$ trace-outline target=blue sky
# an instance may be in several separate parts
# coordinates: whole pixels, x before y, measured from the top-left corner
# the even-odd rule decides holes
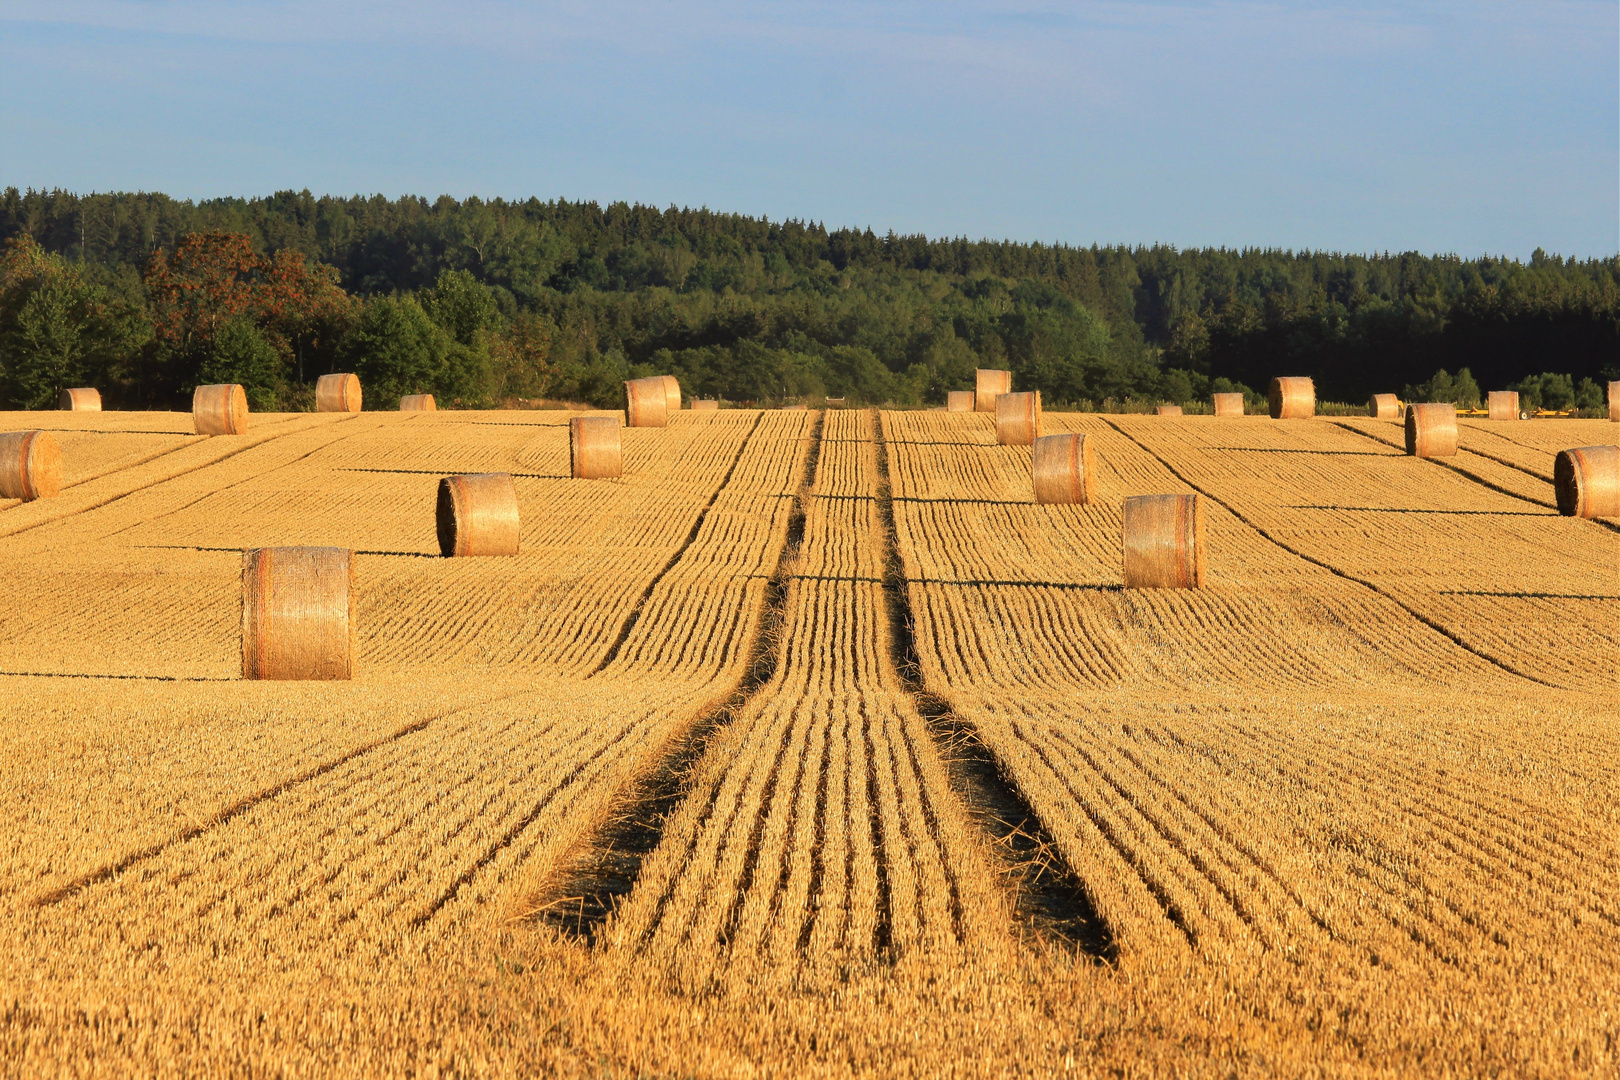
[[[0,0],[0,186],[159,190],[192,198],[306,188],[318,192],[569,198],[687,205],[909,232],[1056,241],[1529,254],[1536,247],[1585,257],[1620,250],[1620,7],[1614,0],[1505,2],[952,2],[553,3],[297,0]]]

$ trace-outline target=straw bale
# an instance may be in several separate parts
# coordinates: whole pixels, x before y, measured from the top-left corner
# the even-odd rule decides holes
[[[663,377],[649,377],[641,379],[627,381],[625,385],[627,398],[627,426],[635,428],[648,427],[666,427],[668,411],[668,396]]]
[[[991,413],[996,412],[996,398],[1011,391],[1011,371],[991,369],[976,369],[975,411]]]
[[[1422,458],[1453,456],[1458,452],[1458,433],[1455,406],[1449,403],[1408,404],[1405,416],[1405,443],[1407,454]]]
[[[690,407],[690,411],[697,412],[711,412],[718,411],[719,407],[719,401],[712,399],[698,399],[692,401]]]
[[[946,412],[975,412],[975,395],[973,391],[949,391],[947,395]]]
[[[1554,483],[1556,500],[1559,511],[1563,515],[1584,518],[1620,517],[1620,446],[1605,445],[1567,449],[1559,452],[1554,462]]]
[[[1226,393],[1217,393],[1212,395],[1215,417],[1239,417],[1244,415],[1245,409],[1244,398],[1242,392],[1230,392]]]
[[[588,416],[571,418],[570,423],[570,451],[571,473],[574,478],[589,479],[622,477],[622,442],[618,416]]]
[[[1041,435],[1041,399],[1039,390],[1034,392],[1006,393],[999,395],[996,400],[996,420],[997,440],[1000,445],[1029,446]]]
[[[1620,381],[1611,381],[1608,385],[1608,408],[1610,421],[1620,423]]]
[[[49,432],[40,429],[0,434],[0,498],[29,501],[58,495],[61,485],[61,456],[57,442]]]
[[[193,414],[196,433],[202,435],[233,435],[245,433],[248,425],[249,410],[244,388],[238,384],[217,384],[196,387],[193,400]]]
[[[520,523],[518,503],[511,475],[507,473],[457,474],[440,480],[436,511],[437,534],[442,555],[446,557],[489,556],[516,556],[519,552]]]
[[[1031,472],[1035,501],[1040,504],[1089,504],[1096,501],[1096,491],[1092,442],[1085,434],[1063,433],[1036,438],[1032,446]]]
[[[1271,381],[1269,393],[1269,404],[1270,416],[1274,419],[1310,418],[1314,416],[1316,398],[1313,379],[1306,377],[1278,377]]]
[[[316,412],[358,413],[362,410],[362,390],[358,376],[346,373],[320,375],[316,387]]]
[[[400,411],[436,411],[436,402],[433,394],[413,394],[402,396],[399,404]]]
[[[63,390],[59,397],[59,409],[66,411],[102,411],[101,396],[97,388],[74,388]]]
[[[1385,419],[1393,419],[1402,416],[1401,405],[1397,395],[1393,394],[1376,394],[1371,397],[1369,407],[1369,415],[1376,418]]]
[[[1155,415],[1162,416],[1183,416],[1183,407],[1176,404],[1162,404],[1155,407]]]
[[[242,678],[253,680],[350,680],[353,673],[353,629],[351,617],[352,551],[330,547],[270,547],[244,551],[242,575]]]
[[[1204,547],[1202,509],[1199,496],[1193,494],[1129,496],[1124,502],[1122,533],[1124,557],[1124,580],[1126,588],[1199,588],[1203,582]]]
[[[1520,394],[1516,391],[1489,391],[1488,396],[1488,418],[1493,421],[1502,420],[1518,420],[1520,413]]]

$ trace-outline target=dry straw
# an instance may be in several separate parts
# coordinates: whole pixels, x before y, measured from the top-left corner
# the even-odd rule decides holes
[[[401,396],[399,408],[401,412],[412,411],[437,411],[435,397],[431,394],[413,394]]]
[[[679,412],[681,408],[682,397],[679,382],[675,377],[666,375],[657,377],[664,383],[666,402],[666,412],[671,413]]]
[[[101,396],[97,388],[74,388],[62,390],[59,396],[59,409],[65,411],[102,411]]]
[[[1310,418],[1315,415],[1316,398],[1313,380],[1307,377],[1278,377],[1271,381],[1269,392],[1269,408],[1271,419],[1291,419]]]
[[[28,500],[57,496],[61,486],[61,454],[55,439],[49,432],[40,429],[0,434],[0,498]]]
[[[1421,458],[1455,456],[1458,448],[1458,431],[1455,406],[1449,403],[1431,403],[1427,404],[1408,404],[1405,416],[1405,443],[1407,454]]]
[[[589,416],[570,419],[570,461],[571,473],[574,478],[587,479],[616,478],[622,476],[622,447],[619,419],[615,416]]]
[[[1488,418],[1493,421],[1504,420],[1515,420],[1519,419],[1520,407],[1519,393],[1515,391],[1489,391],[1488,396]]]
[[[362,407],[362,389],[358,378],[355,374],[341,373],[319,376],[316,387],[316,412],[359,413]]]
[[[1554,465],[1554,484],[1557,506],[1561,514],[1581,518],[1620,517],[1620,446],[1604,445],[1569,449],[1558,452]]]
[[[233,435],[245,433],[248,425],[249,410],[244,388],[238,384],[216,384],[196,387],[193,400],[193,414],[196,433],[200,435]]]
[[[440,480],[436,510],[437,531],[441,554],[446,557],[491,556],[514,556],[518,554],[520,525],[518,504],[511,475],[507,473],[457,474]]]
[[[668,412],[668,395],[662,377],[650,377],[625,382],[627,402],[627,426],[634,428],[657,427],[666,427]]]
[[[691,401],[690,411],[695,412],[714,412],[719,410],[719,401],[711,399],[700,399]]]
[[[977,369],[975,379],[975,411],[979,412],[992,413],[996,412],[996,398],[1011,391],[1011,371],[991,369]]]
[[[1203,531],[1202,508],[1198,495],[1167,495],[1132,496],[1124,501],[1122,532],[1124,556],[1124,580],[1126,588],[1199,588],[1203,582]]]
[[[971,391],[949,391],[947,395],[946,412],[975,412],[975,393]]]
[[[1032,465],[1031,472],[1035,501],[1040,504],[1090,504],[1097,500],[1094,473],[1094,458],[1091,440],[1084,434],[1064,433],[1037,438],[1032,445]]]
[[[1245,412],[1244,398],[1242,392],[1229,392],[1212,394],[1215,417],[1242,417]]]
[[[1042,414],[1040,391],[1015,393],[1005,393],[996,398],[996,427],[998,444],[1014,446],[1031,446],[1041,435]]]
[[[351,616],[352,552],[348,549],[325,547],[271,547],[244,551],[242,577],[242,678],[254,680],[348,680],[353,674],[353,636]]]
[[[1155,415],[1162,416],[1183,416],[1183,407],[1176,404],[1162,404],[1155,407]]]
[[[1620,422],[1620,381],[1611,381],[1608,385],[1608,402],[1609,418],[1611,422]]]
[[[1402,415],[1400,402],[1396,394],[1374,394],[1370,400],[1369,407],[1369,416],[1381,419],[1396,419]]]

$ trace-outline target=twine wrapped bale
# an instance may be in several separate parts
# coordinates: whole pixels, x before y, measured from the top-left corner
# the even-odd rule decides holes
[[[1271,380],[1269,392],[1269,415],[1274,419],[1310,418],[1314,416],[1316,399],[1313,379],[1306,377],[1282,377]]]
[[[319,376],[316,386],[316,412],[359,413],[362,407],[362,390],[358,377],[352,374],[340,373]]]
[[[1150,495],[1130,497],[1124,501],[1122,532],[1124,557],[1124,583],[1127,588],[1199,588],[1203,582],[1204,550],[1202,508],[1199,495]]]
[[[441,553],[444,557],[514,556],[519,553],[520,517],[512,476],[507,473],[458,474],[440,480],[436,511],[437,532]]]
[[[1215,417],[1242,417],[1245,412],[1244,395],[1240,392],[1213,393],[1212,398]]]
[[[65,411],[102,411],[101,396],[97,388],[74,388],[63,390],[59,396],[59,409]]]
[[[1408,404],[1405,416],[1405,443],[1407,454],[1421,458],[1455,456],[1458,448],[1458,433],[1455,406],[1449,403]]]
[[[1554,461],[1554,484],[1557,506],[1562,515],[1583,518],[1620,517],[1620,446],[1606,445],[1575,448],[1560,451]]]
[[[61,456],[57,442],[49,432],[40,429],[0,434],[0,498],[28,501],[57,496],[61,486]]]
[[[1175,404],[1162,404],[1155,407],[1155,415],[1162,416],[1183,416],[1183,407]]]
[[[697,412],[711,412],[718,411],[719,407],[719,400],[707,399],[700,399],[691,401],[690,411]]]
[[[413,394],[401,396],[399,408],[401,412],[414,411],[437,411],[435,397],[431,394]]]
[[[1488,396],[1488,418],[1493,421],[1504,420],[1519,420],[1520,408],[1520,394],[1516,391],[1489,391]]]
[[[1039,391],[1015,393],[1004,393],[996,398],[996,428],[998,445],[1030,446],[1041,436],[1041,399]]]
[[[194,426],[198,435],[233,435],[245,433],[248,425],[249,410],[244,388],[238,384],[218,384],[197,387],[194,393],[193,404]]]
[[[1370,400],[1369,409],[1369,415],[1376,418],[1385,419],[1394,419],[1402,415],[1401,406],[1396,394],[1374,394]]]
[[[666,413],[675,413],[681,411],[682,395],[678,380],[672,376],[658,376],[664,385],[666,400]]]
[[[253,680],[350,680],[353,669],[353,635],[351,611],[353,572],[352,551],[328,547],[271,547],[244,551],[242,577],[242,678]]]
[[[668,413],[668,397],[662,377],[651,377],[627,381],[625,385],[627,398],[627,426],[635,428],[666,426]]]
[[[1620,423],[1620,381],[1611,381],[1608,385],[1608,408],[1610,421]]]
[[[622,442],[618,417],[587,416],[570,419],[570,462],[571,474],[574,478],[587,479],[616,478],[622,476]]]
[[[992,413],[996,412],[996,398],[1011,391],[1011,371],[991,369],[976,369],[975,411],[979,412]]]
[[[1090,504],[1096,501],[1096,489],[1094,473],[1094,458],[1091,441],[1085,434],[1063,433],[1036,438],[1032,446],[1031,474],[1035,500],[1039,504]]]
[[[973,391],[949,391],[947,395],[946,412],[975,412],[975,395]]]

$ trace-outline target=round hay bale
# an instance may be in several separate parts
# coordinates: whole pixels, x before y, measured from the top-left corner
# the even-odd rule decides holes
[[[672,413],[681,411],[682,396],[680,387],[677,378],[666,375],[657,377],[664,383],[666,399],[666,412]]]
[[[0,434],[0,498],[28,501],[57,496],[61,486],[61,456],[57,442],[49,432],[40,429]]]
[[[1376,418],[1385,419],[1394,419],[1402,415],[1400,403],[1396,394],[1374,394],[1370,400],[1369,409],[1369,415]]]
[[[975,393],[971,391],[948,391],[945,412],[975,412]]]
[[[1449,403],[1432,403],[1428,404],[1408,404],[1405,416],[1405,443],[1407,454],[1421,458],[1431,458],[1456,455],[1458,446],[1458,433],[1455,406]]]
[[[102,411],[101,396],[97,388],[76,388],[72,389],[64,389],[59,396],[59,409],[65,411]]]
[[[711,412],[718,411],[719,407],[719,401],[710,399],[700,399],[691,401],[690,411],[697,412]]]
[[[1176,404],[1162,404],[1155,406],[1155,415],[1162,416],[1183,416],[1183,407]]]
[[[1620,517],[1620,446],[1604,445],[1561,450],[1555,458],[1554,483],[1556,500],[1559,511],[1562,515],[1585,518]]]
[[[616,478],[622,476],[622,442],[618,417],[587,416],[570,419],[570,464],[572,477],[582,479]]]
[[[1031,474],[1035,500],[1039,504],[1090,504],[1096,501],[1092,441],[1084,434],[1064,433],[1039,437],[1032,444]]]
[[[1039,390],[1034,392],[1006,393],[999,395],[996,400],[996,428],[998,445],[1031,446],[1041,435],[1041,400]]]
[[[1620,381],[1611,381],[1608,385],[1608,396],[1607,396],[1609,416],[1610,421],[1620,423]]]
[[[668,414],[668,396],[662,376],[626,381],[627,409],[627,426],[635,428],[666,426]]]
[[[512,478],[508,472],[458,475],[442,478],[439,485],[436,512],[437,533],[442,556],[447,557],[490,556],[516,556],[519,552],[520,521],[518,505]]]
[[[316,388],[316,412],[359,413],[362,407],[362,390],[358,377],[352,374],[340,373],[323,375],[318,378]]]
[[[412,411],[437,411],[435,397],[431,394],[413,394],[401,396],[399,408],[401,412]]]
[[[1282,377],[1271,380],[1269,392],[1269,415],[1274,419],[1310,418],[1314,416],[1316,399],[1313,379],[1306,377]]]
[[[1124,583],[1127,588],[1199,588],[1203,582],[1204,544],[1201,500],[1196,494],[1180,495],[1150,495],[1130,497],[1124,501],[1122,531],[1124,558]]]
[[[1502,420],[1515,420],[1520,418],[1520,394],[1516,391],[1489,391],[1488,396],[1488,418],[1493,421]]]
[[[348,549],[325,547],[270,547],[244,551],[242,575],[242,678],[253,680],[350,680],[353,669],[353,634],[351,611],[353,572],[352,552]]]
[[[233,435],[245,433],[248,425],[249,410],[244,388],[238,384],[216,384],[196,387],[193,402],[194,427],[198,435]]]
[[[1242,417],[1245,413],[1245,406],[1244,397],[1241,392],[1213,393],[1212,398],[1214,409],[1214,415],[1218,417]]]
[[[976,369],[975,411],[979,412],[992,413],[996,412],[996,398],[1011,391],[1011,371],[991,369]]]

